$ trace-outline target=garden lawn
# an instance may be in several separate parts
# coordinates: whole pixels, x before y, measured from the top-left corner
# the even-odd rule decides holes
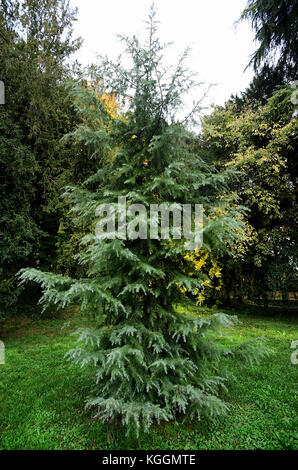
[[[290,347],[291,341],[298,339],[298,320],[284,315],[277,317],[251,315],[238,315],[242,323],[233,330],[232,337],[237,342],[259,336],[265,336],[269,347],[274,350],[274,354],[259,365],[247,366],[229,358],[231,369],[236,379],[229,384],[229,393],[224,396],[231,406],[230,415],[212,424],[201,421],[196,422],[166,423],[152,427],[150,433],[140,435],[139,440],[134,436],[126,437],[123,427],[116,428],[92,418],[92,411],[84,409],[84,401],[89,392],[92,381],[90,370],[70,365],[64,358],[64,354],[75,345],[75,337],[69,334],[78,327],[92,324],[92,320],[80,316],[46,319],[37,319],[22,318],[6,320],[0,324],[0,337],[6,344],[6,364],[0,366],[0,449],[9,449],[166,449],[297,449],[297,418],[296,391],[298,366],[290,363],[290,356],[293,351]]]

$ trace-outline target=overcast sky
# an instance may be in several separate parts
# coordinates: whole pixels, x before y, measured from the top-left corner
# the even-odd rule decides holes
[[[247,21],[234,26],[246,4],[248,0],[155,0],[160,23],[159,30],[159,36],[164,42],[173,41],[172,54],[177,55],[190,45],[192,50],[188,65],[193,71],[198,73],[198,80],[216,84],[209,93],[205,104],[224,104],[231,94],[244,90],[249,83],[253,75],[252,70],[244,70],[255,47],[253,40],[253,32]],[[96,55],[100,54],[115,58],[123,50],[123,46],[119,41],[117,34],[131,35],[136,34],[141,40],[145,35],[144,21],[147,16],[152,0],[71,0],[72,5],[79,8],[78,19],[75,25],[75,35],[83,36],[84,44],[78,55],[80,62],[86,65],[96,60]]]

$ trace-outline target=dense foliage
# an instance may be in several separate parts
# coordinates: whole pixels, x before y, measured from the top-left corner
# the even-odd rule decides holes
[[[276,67],[283,70],[284,74],[287,75],[287,79],[295,79],[297,72],[298,39],[296,34],[298,27],[298,8],[297,3],[293,0],[249,0],[247,7],[242,14],[242,19],[249,19],[255,31],[255,39],[258,43],[258,47],[250,60],[256,71],[262,63],[272,64]]]
[[[277,91],[264,106],[257,107],[249,103],[240,111],[232,100],[223,107],[217,107],[212,114],[204,119],[203,128],[204,151],[213,158],[219,166],[232,167],[241,171],[234,185],[234,189],[241,199],[241,203],[249,209],[246,247],[241,246],[242,250],[235,248],[233,256],[222,262],[224,268],[222,276],[224,285],[223,292],[228,300],[231,296],[235,299],[242,300],[245,296],[252,300],[262,299],[266,305],[268,293],[281,292],[285,300],[288,293],[295,291],[297,279],[297,201],[296,197],[297,159],[297,120],[294,113],[294,107],[291,102],[292,88],[288,87]]]
[[[173,221],[170,221],[170,239],[161,235],[150,239],[141,235],[141,225],[149,232],[149,219],[145,216],[152,204],[176,205],[187,204],[202,204],[204,208],[203,247],[210,252],[213,248],[225,250],[228,243],[237,238],[241,225],[241,210],[236,204],[231,204],[231,196],[223,197],[223,193],[228,191],[230,169],[217,172],[189,149],[188,142],[192,137],[185,124],[195,116],[192,112],[183,120],[177,118],[185,94],[195,85],[184,64],[187,54],[183,54],[176,67],[169,71],[162,63],[164,48],[156,36],[156,24],[153,11],[150,18],[148,40],[143,46],[135,37],[124,39],[131,66],[125,68],[121,62],[113,63],[104,58],[98,69],[95,82],[88,88],[75,86],[70,89],[78,110],[85,120],[72,134],[73,139],[83,142],[103,157],[101,167],[80,186],[67,188],[66,196],[73,204],[72,212],[81,225],[91,231],[97,220],[95,213],[99,204],[109,204],[116,208],[119,196],[126,197],[128,208],[127,220],[122,220],[117,212],[115,217],[125,231],[112,239],[108,230],[100,235],[89,233],[83,237],[81,243],[85,247],[77,256],[77,261],[87,267],[87,277],[73,278],[32,269],[22,270],[21,279],[39,282],[43,290],[42,302],[46,305],[54,303],[59,307],[79,304],[82,311],[91,313],[98,319],[99,329],[81,329],[78,340],[84,344],[69,352],[69,357],[83,365],[94,364],[95,387],[86,405],[96,409],[95,416],[108,421],[120,418],[129,431],[142,429],[147,430],[155,420],[170,420],[182,413],[197,418],[204,416],[215,417],[225,412],[228,407],[218,396],[225,383],[225,373],[222,364],[227,356],[235,354],[250,360],[266,354],[266,350],[254,342],[245,343],[236,349],[218,347],[215,341],[215,333],[223,327],[231,328],[237,319],[217,312],[207,320],[181,311],[191,303],[184,290],[194,295],[202,287],[205,277],[191,276],[192,262],[186,255],[185,238],[175,238]],[[107,94],[114,96],[126,111],[112,117],[101,98]],[[141,202],[145,211],[129,214],[129,205]],[[113,217],[109,213],[105,219],[108,224]],[[125,233],[134,233],[127,239]]]
[[[6,99],[0,110],[1,141],[0,145],[1,159],[1,212],[0,283],[0,311],[14,313],[20,292],[15,281],[15,275],[20,267],[29,265],[55,268],[56,260],[56,245],[59,240],[58,232],[60,220],[66,211],[60,199],[61,187],[73,179],[77,156],[71,148],[60,141],[63,135],[74,127],[76,119],[63,82],[75,75],[75,70],[67,64],[68,57],[80,47],[80,40],[72,40],[72,23],[75,19],[76,12],[71,10],[68,2],[58,0],[52,1],[42,1],[28,0],[24,2],[1,0],[0,7],[0,79],[5,83]]]
[[[255,39],[257,44],[257,48],[251,58],[249,65],[253,65],[255,75],[250,85],[241,95],[240,103],[248,99],[260,102],[264,104],[269,97],[281,86],[289,85],[289,82],[297,80],[298,72],[297,66],[298,42],[297,38],[298,20],[298,8],[296,0],[248,0],[247,6],[241,16],[241,20],[249,20],[255,32]]]
[[[232,257],[223,257],[219,265],[224,267],[222,271],[222,290],[217,296],[214,292],[210,299],[214,301],[220,296],[221,302],[230,304],[231,299],[238,302],[243,300],[262,301],[263,305],[268,305],[268,296],[281,295],[285,305],[290,293],[297,293],[297,156],[297,108],[293,100],[294,86],[291,82],[297,78],[297,2],[293,1],[250,0],[240,19],[250,21],[255,33],[257,48],[251,59],[256,74],[249,86],[240,96],[232,96],[224,107],[216,107],[211,116],[204,119],[200,146],[206,158],[210,159],[220,167],[227,166],[240,170],[239,178],[233,187],[245,207],[249,209],[246,228],[246,236],[234,248]]]

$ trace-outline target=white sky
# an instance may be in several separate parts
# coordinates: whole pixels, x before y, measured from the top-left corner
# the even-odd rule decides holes
[[[253,41],[253,32],[248,22],[242,22],[235,27],[236,23],[248,0],[155,0],[159,24],[159,36],[161,40],[166,42],[173,41],[172,51],[178,56],[188,45],[192,46],[192,51],[188,64],[191,70],[198,73],[199,81],[217,84],[210,91],[206,100],[206,105],[213,103],[221,105],[230,97],[231,93],[236,93],[244,90],[251,80],[253,73],[251,69],[244,71],[250,56],[256,47]],[[123,50],[123,45],[119,41],[117,34],[131,35],[136,34],[141,40],[145,35],[144,21],[147,17],[151,0],[71,0],[71,4],[79,8],[78,19],[73,30],[76,36],[83,36],[84,44],[77,57],[83,65],[87,65],[96,60],[96,54],[107,55],[111,58],[117,57]],[[172,60],[172,54],[169,59],[169,64]]]

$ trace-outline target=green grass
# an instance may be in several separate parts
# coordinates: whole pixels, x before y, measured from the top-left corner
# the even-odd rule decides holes
[[[231,382],[226,399],[231,405],[230,415],[211,425],[205,422],[179,423],[165,423],[152,427],[150,433],[141,435],[139,439],[133,437],[127,438],[122,428],[115,428],[92,419],[92,411],[84,411],[84,401],[92,381],[90,371],[72,366],[64,360],[64,353],[74,345],[75,339],[69,332],[92,321],[80,317],[36,320],[23,318],[2,323],[0,334],[6,345],[6,364],[0,366],[0,449],[166,449],[297,449],[297,414],[295,390],[297,377],[297,366],[290,363],[291,341],[298,339],[298,323],[296,319],[285,316],[273,318],[241,315],[242,324],[234,329],[233,338],[236,342],[258,336],[264,336],[275,354],[258,365],[244,367],[241,363],[230,360],[231,370],[238,380]]]

